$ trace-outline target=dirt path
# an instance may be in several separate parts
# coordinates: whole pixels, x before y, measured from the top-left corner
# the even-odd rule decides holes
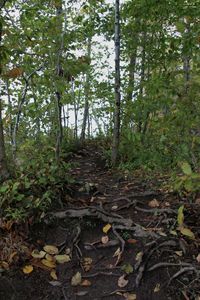
[[[9,272],[0,274],[0,300],[7,300],[73,300],[78,299],[85,300],[116,299],[141,300],[172,299],[200,299],[199,274],[196,258],[198,254],[199,240],[191,241],[175,233],[176,229],[177,209],[180,205],[175,196],[160,191],[153,182],[138,178],[127,177],[123,174],[109,171],[97,150],[92,147],[80,150],[71,160],[76,164],[71,173],[76,182],[71,185],[63,200],[63,208],[55,212],[50,213],[44,218],[45,223],[32,227],[24,243],[31,249],[41,250],[44,245],[48,244],[56,246],[61,254],[69,255],[71,260],[63,264],[56,264],[57,279],[53,279],[50,275],[51,268],[44,268],[40,261],[25,257],[21,257],[17,264]],[[31,264],[34,268],[32,273],[26,275],[21,271],[24,264]],[[71,280],[75,274],[78,278],[78,286],[73,286]],[[190,221],[194,210],[188,210],[188,220]]]

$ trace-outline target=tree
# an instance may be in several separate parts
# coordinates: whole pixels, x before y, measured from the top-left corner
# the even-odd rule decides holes
[[[7,165],[6,155],[5,151],[4,138],[3,124],[2,115],[2,99],[0,99],[0,182],[3,181],[9,177],[9,173]],[[3,25],[3,21],[4,20],[0,19],[0,45],[2,40]],[[1,62],[3,58],[3,52],[2,47],[1,45],[0,60]],[[0,12],[4,5],[5,5],[6,1],[3,1],[0,5]],[[0,70],[0,76],[1,74],[1,68]]]
[[[114,123],[113,137],[112,156],[112,165],[116,165],[118,157],[119,146],[120,134],[120,106],[121,102],[120,85],[120,6],[120,2],[121,1],[117,0],[115,2],[115,102]]]

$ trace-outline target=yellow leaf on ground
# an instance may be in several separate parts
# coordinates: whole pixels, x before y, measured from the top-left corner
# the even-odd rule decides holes
[[[43,248],[45,252],[51,255],[55,255],[58,254],[59,251],[57,247],[52,245],[45,245]]]
[[[71,285],[73,286],[77,286],[81,283],[82,279],[81,273],[79,272],[78,272],[72,277],[71,281]]]
[[[55,270],[52,270],[50,274],[51,277],[55,280],[59,279],[58,278]]]
[[[23,273],[26,274],[30,274],[33,270],[33,266],[31,265],[27,265],[23,267]]]
[[[108,223],[108,224],[103,227],[103,231],[106,235],[108,232],[111,228],[112,227],[111,224]]]
[[[45,257],[45,259],[52,262],[52,261],[55,262],[55,260],[54,256],[51,255],[47,253]]]
[[[160,290],[160,284],[159,283],[157,284],[156,285],[154,289],[154,293],[161,291]]]
[[[46,252],[44,251],[39,251],[36,249],[32,251],[31,256],[34,258],[43,258],[46,254]]]
[[[136,294],[130,293],[124,293],[123,296],[124,296],[126,300],[136,300],[137,299]]]
[[[181,226],[180,231],[183,235],[188,237],[192,239],[196,239],[195,238],[194,234],[190,229],[182,227]]]
[[[59,262],[57,263],[62,264],[70,261],[71,259],[69,255],[57,255],[55,256],[56,262]]]
[[[53,261],[49,261],[45,259],[42,259],[41,261],[43,265],[44,265],[50,268],[55,268],[56,265],[55,264]]]

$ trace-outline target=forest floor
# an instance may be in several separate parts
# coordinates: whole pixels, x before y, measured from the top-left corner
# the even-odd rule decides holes
[[[195,235],[195,239],[190,239],[180,233],[177,229],[177,211],[183,202],[178,197],[166,189],[160,188],[164,178],[157,179],[145,178],[138,173],[131,175],[107,168],[100,151],[91,146],[82,149],[72,155],[71,162],[75,163],[70,173],[75,180],[62,200],[62,207],[45,215],[40,224],[27,227],[19,224],[8,230],[1,229],[1,246],[3,250],[5,268],[0,270],[0,300],[90,300],[110,299],[145,300],[168,299],[177,300],[182,299],[189,300],[200,300],[200,259],[199,255],[200,235],[200,221],[198,217],[200,210],[200,205],[192,205],[185,200],[185,222]],[[44,245],[51,245],[50,250],[51,255],[46,256],[46,266],[40,258],[34,258],[29,254],[35,249],[42,250]],[[69,262],[59,263],[55,258],[57,248],[61,256],[60,260],[68,258]],[[22,269],[26,265],[28,270]]]

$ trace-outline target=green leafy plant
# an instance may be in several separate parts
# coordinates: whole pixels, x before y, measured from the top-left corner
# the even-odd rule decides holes
[[[200,191],[200,174],[196,172],[193,172],[191,167],[189,163],[187,162],[183,162],[179,164],[182,171],[183,175],[179,176],[176,175],[176,176],[173,183],[173,189],[177,192],[181,194],[187,193],[195,195],[196,193]]]

